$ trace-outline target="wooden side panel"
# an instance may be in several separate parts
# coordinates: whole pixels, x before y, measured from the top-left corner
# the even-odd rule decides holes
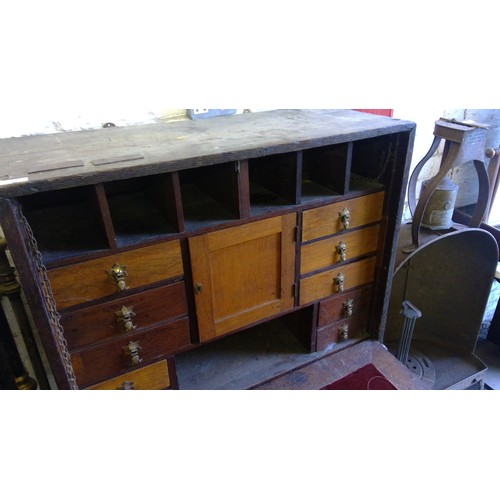
[[[48,274],[58,309],[63,309],[81,303],[102,297],[113,295],[120,295],[114,282],[107,272],[115,263],[126,266],[127,276],[125,280],[129,289],[135,288],[183,274],[183,269],[179,240],[169,242],[142,248],[80,263],[49,270]]]
[[[112,377],[118,373],[137,368],[131,365],[130,358],[123,350],[130,342],[138,342],[140,347],[139,355],[144,364],[160,359],[184,349],[190,345],[188,318],[183,318],[142,334],[130,335],[125,338],[103,343],[91,348],[73,352],[71,357],[77,381],[80,387],[88,386]]]
[[[346,259],[351,260],[367,254],[373,253],[377,251],[380,225],[374,225],[366,228],[325,239],[308,245],[303,245],[301,251],[301,274],[305,274],[317,270],[341,263],[340,256],[336,248],[342,241],[346,246]]]
[[[363,260],[335,268],[325,272],[310,276],[301,280],[300,285],[300,305],[304,305],[317,300],[333,295],[338,292],[333,279],[341,272],[344,277],[344,291],[369,283],[374,279],[376,257],[372,257]]]
[[[384,196],[383,191],[369,195],[360,197],[305,211],[303,215],[302,241],[305,242],[340,232],[344,230],[339,217],[339,213],[346,207],[350,213],[350,224],[349,229],[352,229],[379,221],[382,215]]]
[[[133,308],[134,315],[132,320],[137,332],[165,321],[187,315],[187,306],[184,282],[174,283],[174,284],[135,294],[116,300],[74,311],[70,311],[62,314],[61,321],[69,349],[75,349],[99,341],[118,336],[123,336],[126,332],[123,322],[119,321],[117,314],[122,307]]]
[[[89,387],[86,389],[99,390],[116,390],[122,389],[122,385],[126,382],[132,382],[134,390],[162,390],[170,387],[170,380],[166,359],[159,362],[114,378],[104,382]]]
[[[200,340],[205,341],[286,310],[293,307],[294,260],[295,252],[294,230],[296,217],[294,213],[284,216],[260,221],[192,238],[189,241],[192,262],[194,290],[199,292],[195,295]]]

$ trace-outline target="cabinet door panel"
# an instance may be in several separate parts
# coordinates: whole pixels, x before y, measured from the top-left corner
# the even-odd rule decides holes
[[[294,301],[293,294],[295,251],[294,230],[296,218],[294,213],[285,216],[259,221],[195,237],[189,239],[199,333],[201,341],[206,341],[291,308]]]

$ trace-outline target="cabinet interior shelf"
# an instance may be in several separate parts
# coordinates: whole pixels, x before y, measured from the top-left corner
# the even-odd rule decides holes
[[[157,175],[113,181],[101,184],[65,189],[25,196],[20,199],[24,213],[33,230],[45,262],[51,264],[70,258],[84,257],[95,252],[138,245],[178,234],[187,233],[241,219],[312,204],[329,202],[341,196],[383,188],[383,183],[373,181],[384,175],[392,153],[391,145],[396,139],[389,141],[375,138],[300,151],[266,156],[237,162],[229,162]]]

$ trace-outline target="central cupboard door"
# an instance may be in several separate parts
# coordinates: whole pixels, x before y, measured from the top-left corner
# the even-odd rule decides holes
[[[266,219],[190,238],[189,243],[200,341],[204,342],[292,308],[294,304],[295,238],[296,214],[288,215]]]

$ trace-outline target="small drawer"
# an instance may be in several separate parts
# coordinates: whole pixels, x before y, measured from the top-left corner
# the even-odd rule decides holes
[[[371,257],[353,263],[340,266],[330,270],[307,277],[300,280],[300,305],[304,305],[336,294],[345,292],[356,287],[370,283],[374,279],[376,262],[376,257]],[[343,282],[342,286],[339,285],[339,280]]]
[[[94,347],[71,353],[71,359],[76,377],[77,384],[81,387],[85,387],[113,377],[126,371],[139,368],[143,365],[168,356],[182,350],[190,345],[189,324],[187,317],[140,334],[132,335],[112,341],[106,342]],[[138,359],[136,363],[132,361],[134,352],[130,353],[131,343],[136,343],[138,347],[137,352]]]
[[[103,382],[89,387],[86,389],[99,390],[122,390],[126,389],[143,390],[160,390],[170,388],[170,379],[167,360],[164,360]]]
[[[301,264],[300,271],[302,275],[311,272],[360,257],[377,251],[380,226],[377,224],[359,230],[337,235],[309,244],[303,245],[301,249]]]
[[[58,309],[62,309],[102,297],[123,293],[123,288],[132,289],[174,277],[183,275],[183,269],[180,245],[179,240],[146,247],[88,261],[49,270],[48,275]],[[116,265],[125,268],[126,276],[121,280],[119,276],[113,277],[112,272]]]
[[[354,339],[360,339],[367,335],[367,331],[369,315],[367,311],[352,317],[351,318],[342,320],[318,330],[317,333],[317,342],[316,346],[318,352],[332,345]]]
[[[310,241],[323,237],[377,222],[381,220],[384,200],[384,192],[379,192],[374,194],[351,199],[325,206],[309,210],[304,211],[302,225],[302,242]],[[342,215],[344,209],[349,212],[347,228],[343,223]]]
[[[318,327],[320,328],[344,319],[349,319],[349,318],[369,310],[371,305],[372,299],[373,288],[372,285],[335,296],[320,303],[319,308]]]
[[[62,314],[61,321],[69,349],[73,350],[105,339],[140,331],[160,323],[187,315],[187,305],[184,281],[151,290],[130,295],[98,305],[92,306]]]

